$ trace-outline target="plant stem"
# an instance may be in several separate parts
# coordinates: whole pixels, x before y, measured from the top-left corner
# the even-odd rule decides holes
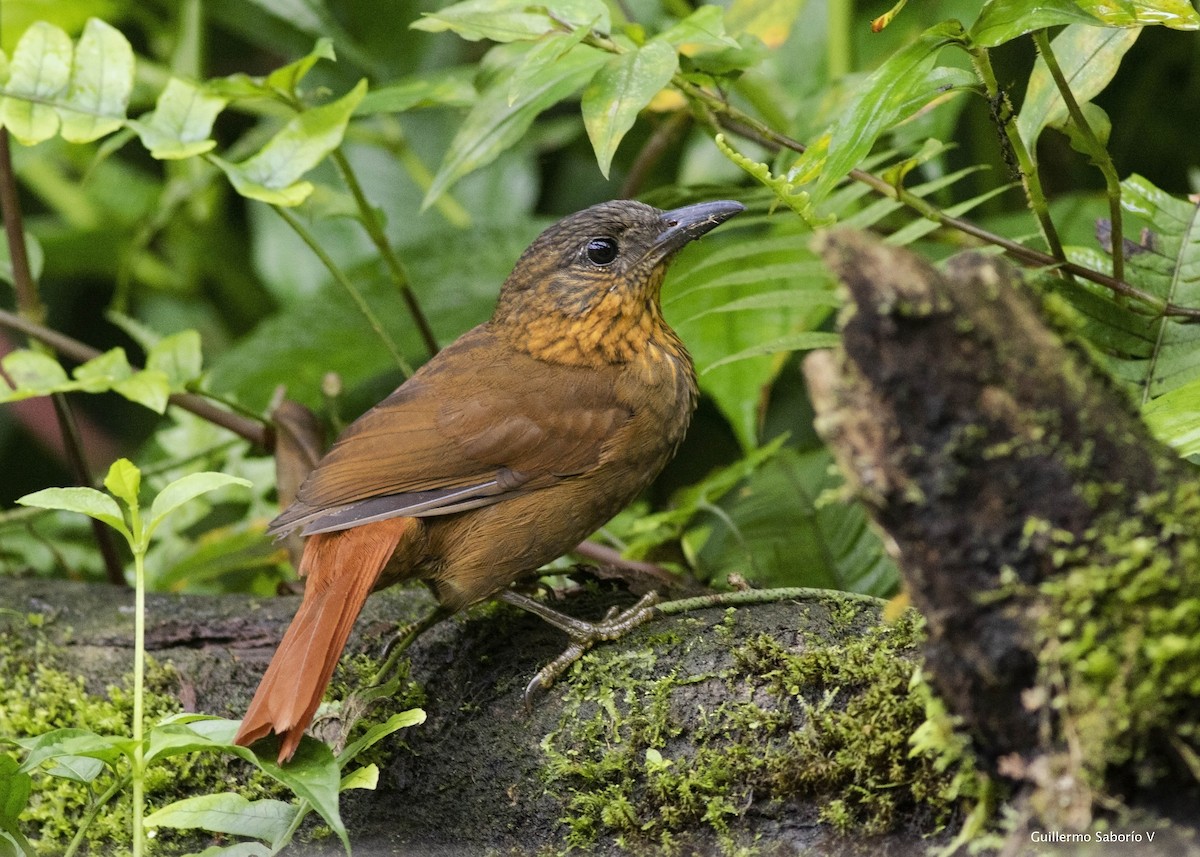
[[[340,147],[332,151],[332,158],[356,202],[359,212],[359,220],[387,266],[393,283],[400,293],[424,343],[430,357],[438,353],[439,347],[428,320],[415,296],[406,270],[390,244],[374,208],[366,197],[349,161]]]
[[[44,322],[46,313],[29,263],[23,227],[23,219],[13,171],[8,131],[0,128],[0,216],[3,220],[18,311],[20,316],[36,324]],[[77,485],[91,487],[94,481],[68,399],[62,393],[54,393],[52,399],[68,465]],[[125,585],[124,576],[112,535],[101,522],[91,519],[90,524],[96,544],[104,563],[107,578],[113,585]]]
[[[851,27],[853,8],[852,0],[829,0],[827,7],[827,55],[828,75],[831,80],[837,80],[850,72],[853,68]]]
[[[983,83],[994,119],[1003,133],[1011,154],[1015,157],[1017,170],[1029,203],[1052,255],[1060,262],[1066,262],[1065,252],[1052,220],[1035,161],[1020,137],[1015,121],[1012,105],[1006,93],[1000,90],[991,64],[989,51],[981,46],[973,46],[968,49],[978,76]]]
[[[406,377],[411,376],[413,371],[379,321],[356,287],[321,246],[314,236],[295,215],[283,206],[271,206],[309,247],[325,266],[340,286],[344,289]]]
[[[169,402],[233,433],[265,449],[270,449],[271,438],[265,421],[225,411],[217,407],[206,397],[188,392],[170,395]],[[100,351],[39,323],[0,309],[0,326],[22,333],[74,361],[83,363],[100,355]]]
[[[130,507],[132,531],[139,544],[134,545],[135,585],[135,630],[133,712],[132,806],[133,818],[133,856],[140,857],[144,852],[144,835],[143,824],[145,804],[144,789],[144,765],[143,720],[145,657],[145,581],[144,556],[146,547],[141,538],[141,523],[136,505]]]
[[[1033,32],[1034,42],[1063,99],[1072,121],[1085,141],[1091,161],[1101,172],[1105,181],[1110,211],[1111,235],[1112,275],[1117,280],[1124,280],[1124,246],[1120,179],[1106,147],[1100,141],[1084,115],[1055,56],[1046,30],[1040,29]]]
[[[130,777],[124,776],[122,777],[114,777],[114,781],[109,787],[93,804],[81,821],[76,832],[64,853],[62,857],[74,857],[83,843],[85,834],[103,807],[107,804],[122,790],[128,785]]]

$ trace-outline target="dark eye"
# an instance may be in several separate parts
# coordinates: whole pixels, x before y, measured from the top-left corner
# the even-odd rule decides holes
[[[588,243],[585,250],[587,259],[592,263],[599,266],[605,266],[613,262],[618,254],[618,244],[614,239],[605,237],[591,239]]]

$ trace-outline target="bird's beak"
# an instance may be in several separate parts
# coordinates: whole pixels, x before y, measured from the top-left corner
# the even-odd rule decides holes
[[[654,247],[660,257],[669,256],[691,241],[700,237],[735,215],[745,210],[743,205],[735,201],[724,200],[691,205],[664,212],[660,219],[662,230],[655,241]]]

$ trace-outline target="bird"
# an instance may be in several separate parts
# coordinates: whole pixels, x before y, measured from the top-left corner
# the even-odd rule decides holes
[[[305,541],[297,572],[305,579],[303,598],[242,719],[234,742],[246,746],[275,732],[280,764],[292,758],[319,705],[357,617],[371,592],[404,580],[422,580],[432,589],[443,611],[454,612],[495,595],[546,617],[550,609],[507,588],[586,539],[642,492],[676,453],[699,398],[694,365],[682,341],[663,319],[659,295],[668,266],[683,247],[745,209],[732,200],[705,202],[665,211],[634,200],[614,200],[571,214],[544,230],[521,255],[501,288],[492,317],[442,349],[386,398],[349,425],[303,482],[293,502],[267,527],[278,538],[299,530]],[[572,619],[563,629],[586,628],[588,624]]]

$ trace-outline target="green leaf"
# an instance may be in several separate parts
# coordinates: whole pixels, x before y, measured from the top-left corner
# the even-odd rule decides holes
[[[171,392],[183,392],[189,384],[198,380],[202,372],[201,338],[196,330],[185,330],[162,339],[149,348],[147,355],[146,369],[160,371],[166,378]]]
[[[1182,456],[1192,456],[1200,453],[1200,377],[1147,402],[1143,410],[1143,416],[1157,438],[1169,444]]]
[[[302,203],[314,189],[311,183],[298,180],[340,145],[349,119],[366,92],[367,82],[363,78],[347,95],[328,104],[303,111],[289,121],[257,154],[236,165],[214,156],[212,160],[224,170],[236,190],[243,196],[272,204],[291,207]]]
[[[836,333],[813,331],[804,331],[783,336],[771,341],[755,345],[725,357],[710,364],[701,371],[706,373],[725,365],[753,358],[785,352],[834,347],[839,343],[840,337]]]
[[[361,753],[386,737],[401,729],[420,724],[426,721],[426,713],[420,709],[412,709],[392,715],[385,723],[372,725],[363,736],[343,749],[338,756],[338,766],[343,768],[353,760]]]
[[[110,467],[104,481],[104,485],[112,495],[121,500],[132,509],[139,507],[139,496],[141,485],[141,472],[132,462],[124,458],[115,461]]]
[[[411,24],[411,28],[431,32],[453,31],[463,38],[472,41],[487,39],[498,42],[534,40],[560,26],[549,15],[573,29],[581,25],[592,25],[606,33],[611,27],[608,10],[602,0],[562,0],[553,4],[550,14],[527,0],[467,0],[435,12],[424,12],[422,18]]]
[[[1179,319],[1146,313],[1143,307],[1130,301],[1116,301],[1108,291],[1081,283],[1055,282],[1055,292],[1063,295],[1077,308],[1081,320],[1079,334],[1097,347],[1098,358],[1143,407],[1169,393],[1189,388],[1200,376],[1200,326]],[[1134,236],[1138,219],[1145,224],[1136,242],[1126,238],[1126,279],[1135,286],[1158,297],[1183,306],[1200,306],[1200,208],[1193,202],[1175,198],[1136,174],[1122,182],[1121,202],[1126,218],[1126,236]],[[1171,414],[1187,406],[1189,395],[1180,391],[1179,398],[1165,401],[1155,423],[1173,432],[1162,439],[1181,446],[1188,444],[1187,431]],[[1095,250],[1068,247],[1068,258],[1102,271],[1109,261]]]
[[[55,359],[43,353],[18,348],[0,359],[0,364],[13,387],[0,374],[0,401],[13,401],[77,388],[68,378],[66,372]]]
[[[732,162],[773,192],[777,198],[802,218],[809,227],[818,228],[832,225],[836,218],[832,215],[824,217],[817,214],[810,193],[799,188],[801,182],[810,180],[807,176],[795,181],[787,177],[774,175],[767,164],[757,162],[734,149],[726,140],[723,134],[717,134],[714,139],[717,149]],[[807,150],[815,161],[823,161],[828,149],[828,136],[824,135]]]
[[[1080,8],[1081,4],[1068,0],[987,0],[970,30],[971,39],[978,44],[987,47],[994,47],[1034,31],[1060,25],[1079,24],[1093,26],[1101,26],[1099,19]]]
[[[265,79],[265,83],[268,88],[277,90],[290,96],[298,96],[298,86],[320,59],[336,60],[332,39],[322,36],[316,42],[312,50],[304,57],[269,73]]]
[[[880,136],[902,119],[941,94],[942,80],[934,66],[939,52],[945,46],[963,40],[963,34],[956,22],[947,22],[929,28],[915,41],[890,56],[857,90],[856,96],[842,111],[839,119],[830,126],[827,147],[813,147],[802,155],[793,169],[793,173],[804,177],[817,169],[820,173],[813,195],[819,201],[868,154]]]
[[[278,741],[263,742],[263,756],[232,742],[240,723],[236,721],[198,715],[182,715],[151,729],[145,759],[147,765],[156,759],[187,752],[218,749],[236,756],[259,767],[262,771],[288,788],[299,797],[307,800],[339,838],[344,847],[349,850],[347,835],[338,811],[338,796],[340,785],[340,770],[329,748],[315,739],[304,737],[293,759],[283,767],[274,761]]]
[[[422,203],[422,209],[426,208],[462,177],[494,160],[497,156],[522,138],[538,114],[577,91],[596,73],[607,57],[606,53],[580,44],[551,67],[512,104],[507,102],[507,80],[499,74],[480,96],[460,127],[450,145]]]
[[[128,378],[114,383],[113,391],[134,402],[161,414],[165,412],[171,391],[168,377],[164,372],[154,369],[146,369],[133,374]]]
[[[91,393],[98,393],[111,390],[116,382],[129,378],[134,373],[123,348],[117,347],[76,367],[72,374],[80,384],[80,390]]]
[[[101,521],[119,532],[129,541],[130,537],[121,510],[113,498],[95,489],[84,487],[72,487],[70,488],[50,488],[31,493],[17,499],[17,503],[22,505],[81,513]]]
[[[62,138],[73,143],[89,143],[122,127],[134,80],[134,55],[129,42],[121,32],[96,17],[88,21],[75,50],[73,64],[65,100],[59,108]]]
[[[379,770],[375,764],[371,764],[358,768],[343,777],[340,787],[341,791],[356,789],[374,790],[378,786]]]
[[[727,29],[731,35],[749,34],[756,37],[769,47],[776,48],[786,41],[797,18],[805,4],[805,0],[733,0],[725,16]]]
[[[240,842],[227,846],[213,846],[196,853],[191,857],[273,857],[277,852],[262,843],[256,842]]]
[[[217,144],[210,136],[215,119],[227,103],[227,99],[211,93],[207,89],[172,77],[156,102],[155,110],[137,120],[130,120],[128,124],[135,130],[152,156],[158,159],[184,159],[208,152]]]
[[[727,466],[714,469],[699,482],[675,492],[668,510],[651,514],[636,514],[626,532],[620,534],[627,544],[624,555],[634,558],[644,558],[656,547],[679,538],[688,524],[701,508],[709,508],[749,476],[766,461],[780,452],[787,437],[781,436],[760,447],[751,448],[742,458]],[[622,515],[613,522],[619,526]]]
[[[1051,43],[1054,54],[1076,100],[1080,104],[1088,102],[1103,90],[1116,74],[1122,58],[1138,38],[1141,29],[1123,30],[1074,25],[1065,28]],[[1017,119],[1017,128],[1021,138],[1032,154],[1036,152],[1036,142],[1044,127],[1062,127],[1068,120],[1067,107],[1044,62],[1040,55],[1030,76],[1026,95]]]
[[[598,72],[584,91],[581,104],[584,123],[595,152],[601,172],[607,179],[612,158],[621,140],[635,122],[638,114],[670,81],[678,67],[678,57],[674,48],[665,41],[655,39],[638,48],[614,57]]]
[[[152,503],[146,528],[147,538],[166,516],[179,507],[198,496],[232,485],[251,487],[251,483],[245,479],[215,472],[201,472],[187,475],[167,485],[154,499]]]
[[[257,838],[268,843],[275,843],[286,833],[298,810],[295,806],[280,800],[266,799],[251,801],[233,791],[183,799],[170,804],[145,817],[145,825],[150,828],[163,827],[177,829],[199,828],[210,832]]]
[[[68,757],[82,756],[99,760],[111,766],[122,756],[132,753],[133,743],[131,739],[120,736],[104,736],[81,728],[61,728],[27,739],[15,739],[15,743],[25,748],[29,752],[19,767],[22,772],[31,772],[46,762]]]
[[[9,76],[4,85],[5,96],[0,99],[0,122],[22,145],[31,146],[53,137],[59,131],[59,116],[53,104],[66,89],[70,78],[73,49],[69,36],[60,28],[42,20],[31,25],[20,38],[9,66]]]
[[[739,312],[750,310],[825,307],[836,307],[841,305],[841,300],[835,293],[809,289],[803,290],[790,289],[756,294],[748,297],[732,300],[727,303],[704,310],[679,323],[686,324],[713,314]],[[757,272],[749,271],[747,279]]]
[[[589,27],[581,26],[572,33],[553,33],[538,41],[517,66],[510,78],[508,93],[508,105],[513,105],[530,86],[535,86],[551,67],[583,40],[590,31]]]
[[[803,453],[784,448],[753,471],[735,488],[707,507],[702,504],[683,535],[683,548],[704,580],[723,584],[730,573],[737,572],[759,587],[808,586],[887,596],[896,590],[899,575],[860,504],[840,500],[831,502],[828,496],[842,485],[829,453],[824,449]]]
[[[1079,6],[1110,27],[1132,27],[1159,24],[1175,29],[1184,30],[1200,30],[1200,16],[1187,0],[1108,0],[1076,0]]]
[[[757,448],[763,397],[786,362],[768,354],[711,368],[727,356],[783,337],[819,328],[830,315],[835,299],[832,279],[806,247],[809,234],[797,218],[753,216],[753,208],[701,242],[688,248],[670,271],[663,292],[664,313],[686,343],[700,371],[699,384],[729,422],[744,451]],[[794,299],[781,296],[781,291],[802,295]],[[731,303],[741,308],[725,312]]]
[[[8,828],[13,829],[27,805],[31,790],[32,779],[28,774],[19,770],[19,763],[8,754],[0,754],[0,829]]]
[[[726,33],[724,8],[714,5],[703,5],[685,18],[672,26],[657,37],[677,48],[684,48],[684,52],[689,54],[698,48],[740,48],[740,44]]]
[[[475,103],[477,94],[473,81],[477,70],[475,66],[464,65],[412,75],[368,92],[355,110],[356,116],[401,112],[411,109],[429,107],[468,107]]]

